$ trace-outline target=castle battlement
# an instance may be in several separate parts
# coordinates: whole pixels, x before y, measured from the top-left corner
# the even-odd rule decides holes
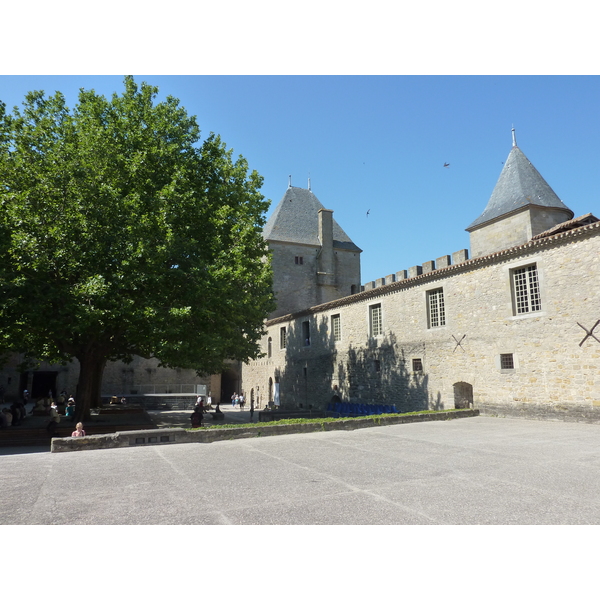
[[[445,255],[434,260],[427,261],[421,265],[412,266],[407,270],[402,270],[397,272],[364,284],[361,287],[361,291],[366,291],[387,285],[399,281],[407,279],[467,261],[469,258],[469,252],[466,248],[456,252],[451,255]]]

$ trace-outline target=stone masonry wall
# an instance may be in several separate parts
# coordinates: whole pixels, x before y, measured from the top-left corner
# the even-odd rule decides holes
[[[600,416],[600,343],[590,336],[580,345],[593,326],[600,318],[600,227],[593,226],[532,243],[384,286],[298,314],[292,321],[269,321],[267,337],[273,337],[271,356],[251,363],[243,368],[243,386],[246,394],[258,386],[263,392],[269,389],[269,379],[280,382],[281,406],[311,405],[324,408],[331,399],[333,386],[337,384],[345,401],[395,404],[399,410],[441,409],[455,408],[455,387],[472,390],[473,407],[484,413],[556,418],[560,415],[596,421]],[[514,315],[511,270],[533,264],[537,265],[542,311]],[[445,325],[429,327],[427,293],[443,289]],[[375,337],[369,334],[370,313],[377,304],[381,307],[383,334]],[[341,341],[332,340],[332,317],[340,316]],[[311,344],[305,347],[302,332],[302,321],[310,322]],[[514,369],[501,369],[501,354],[512,354]],[[280,327],[286,327],[287,348],[280,348]],[[593,333],[600,340],[600,330]]]

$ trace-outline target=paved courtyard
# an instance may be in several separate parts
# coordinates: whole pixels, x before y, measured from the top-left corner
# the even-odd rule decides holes
[[[448,525],[453,524],[600,524],[600,425],[478,417],[448,421],[388,426],[345,432],[329,432],[237,440],[207,444],[188,444],[61,453],[12,451],[0,455],[0,524],[374,524]]]

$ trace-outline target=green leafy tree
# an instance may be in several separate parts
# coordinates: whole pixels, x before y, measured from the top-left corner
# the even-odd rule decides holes
[[[212,134],[201,143],[197,122],[172,97],[156,102],[157,88],[126,78],[122,95],[113,94],[112,99],[81,89],[76,107],[70,111],[61,92],[47,98],[42,91],[28,93],[22,107],[9,114],[0,102],[0,332],[3,349],[50,362],[79,361],[78,417],[89,417],[89,410],[99,402],[102,376],[107,360],[131,360],[133,355],[158,358],[163,366],[195,369],[200,374],[220,372],[224,359],[245,360],[259,356],[258,342],[263,332],[263,320],[273,308],[271,267],[261,233],[268,204],[259,192],[263,180],[241,156],[235,161],[218,136]]]

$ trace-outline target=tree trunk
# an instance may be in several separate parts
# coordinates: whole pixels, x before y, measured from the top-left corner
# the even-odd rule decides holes
[[[93,388],[94,392],[91,397],[91,407],[96,408],[102,407],[101,392],[103,373],[106,363],[106,359],[102,359],[95,363],[94,374],[93,372],[94,379]]]
[[[90,409],[101,405],[100,397],[103,372],[107,361],[100,351],[89,350],[81,356],[76,356],[80,364],[80,369],[79,380],[77,385],[76,406],[76,420],[89,420],[90,416]]]

